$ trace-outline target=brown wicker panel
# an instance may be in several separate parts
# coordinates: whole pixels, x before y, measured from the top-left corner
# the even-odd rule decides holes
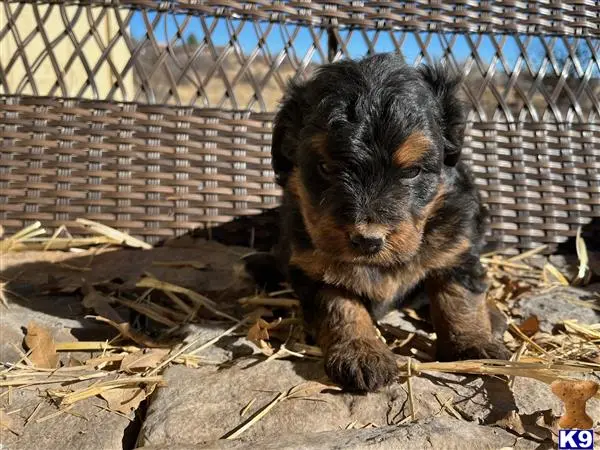
[[[153,241],[180,233],[200,224],[212,225],[230,220],[234,216],[254,214],[278,203],[279,191],[274,183],[269,157],[271,114],[229,112],[191,108],[25,97],[0,97],[0,135],[2,139],[0,167],[0,218],[9,232],[18,230],[32,220],[41,220],[50,227],[85,217],[118,227]],[[543,243],[558,243],[574,233],[577,225],[588,223],[591,217],[600,215],[600,125],[555,126],[547,124],[526,123],[518,128],[493,122],[475,122],[470,126],[465,153],[472,165],[492,214],[492,239],[506,245],[517,244],[524,248]]]
[[[515,122],[530,121],[570,122],[574,120],[596,122],[600,116],[600,7],[595,2],[456,2],[450,5],[435,1],[407,2],[234,2],[230,1],[166,2],[143,0],[116,3],[97,1],[61,2],[4,2],[0,15],[7,17],[0,29],[0,50],[6,48],[0,62],[0,94],[28,95],[182,105],[230,110],[273,112],[289,79],[305,80],[319,64],[338,59],[391,50],[399,51],[411,65],[444,57],[453,68],[466,74],[465,96],[474,110],[474,120]],[[510,27],[531,23],[527,34],[519,34]],[[519,11],[519,21],[508,21],[509,10]],[[360,14],[365,17],[357,28],[349,18]],[[439,27],[439,23],[457,25],[450,33]]]
[[[6,0],[10,3],[47,3],[128,7],[175,13],[249,18],[258,21],[284,21],[317,25],[330,25],[368,29],[408,28],[426,31],[434,29],[447,31],[539,33],[569,35],[600,35],[600,6],[597,1],[589,0],[559,1],[555,0],[517,1],[512,0],[496,1],[462,0],[451,2],[443,2],[438,0],[388,1],[301,0],[297,1],[243,0],[68,0]]]
[[[600,216],[600,3],[590,0],[521,2],[420,0],[408,2],[233,0],[158,1],[147,0],[7,1],[0,4],[0,218],[9,233],[37,219],[50,228],[82,216],[97,220],[152,240],[179,234],[200,224],[213,225],[276,206],[279,196],[270,166],[270,123],[288,79],[305,80],[320,63],[395,49],[411,65],[443,57],[451,69],[465,73],[464,97],[472,108],[465,152],[492,213],[492,239],[502,244],[526,248],[543,243],[557,243],[574,234],[578,226]]]

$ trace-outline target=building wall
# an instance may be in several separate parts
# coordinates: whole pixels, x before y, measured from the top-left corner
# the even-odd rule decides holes
[[[132,71],[122,74],[131,53],[120,31],[116,13],[124,21],[129,12],[125,10],[89,8],[78,6],[19,4],[5,2],[0,7],[0,94],[52,95],[56,96],[122,100],[132,99],[134,86]],[[115,40],[114,46],[107,53],[113,68],[106,60],[100,61],[102,53]],[[119,77],[121,73],[121,87],[113,89]],[[80,55],[75,51],[80,48]]]

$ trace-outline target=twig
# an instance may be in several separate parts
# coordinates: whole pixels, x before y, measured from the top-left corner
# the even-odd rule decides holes
[[[285,398],[285,393],[279,392],[275,398],[252,415],[245,421],[241,424],[232,430],[221,437],[220,439],[235,439],[245,431],[261,419],[278,403]]]
[[[179,357],[196,344],[200,340],[200,336],[190,342],[165,360],[155,368],[149,371],[147,374],[149,376],[159,372],[163,368],[171,362]],[[244,319],[214,338],[208,341],[193,351],[185,356],[193,355],[209,347],[215,343],[223,337],[231,333],[246,323],[248,319]]]
[[[411,420],[414,421],[416,420],[416,415],[414,399],[411,380],[412,374],[412,358],[408,357],[406,365],[407,373],[407,385],[408,391],[409,405],[411,409]]]

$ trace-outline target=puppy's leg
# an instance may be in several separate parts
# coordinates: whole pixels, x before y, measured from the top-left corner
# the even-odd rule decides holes
[[[502,342],[502,318],[497,311],[493,313],[486,301],[485,294],[465,286],[470,284],[463,279],[459,280],[452,277],[445,279],[437,277],[427,280],[426,287],[431,300],[431,312],[434,326],[437,336],[437,358],[441,361],[446,361],[470,359],[506,359],[510,357],[510,353]]]
[[[368,311],[359,299],[336,289],[327,288],[317,293],[318,313],[313,316],[317,323],[318,341],[325,355],[325,369],[329,377],[349,391],[363,392],[375,390],[390,383],[397,377],[398,369],[395,356],[383,342],[377,337],[372,319]]]

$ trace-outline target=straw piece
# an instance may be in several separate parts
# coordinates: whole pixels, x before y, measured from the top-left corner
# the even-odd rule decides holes
[[[579,323],[575,320],[566,320],[562,322],[568,330],[571,330],[577,333],[581,334],[590,339],[600,339],[600,331],[596,330],[591,326],[587,326]]]
[[[152,245],[138,239],[132,237],[127,234],[110,227],[90,220],[80,218],[75,221],[99,234],[110,238],[118,242],[131,247],[145,249],[152,249]]]
[[[136,285],[137,287],[157,289],[163,291],[169,291],[186,295],[187,297],[198,305],[205,307],[216,315],[227,318],[237,323],[238,319],[226,313],[219,311],[216,307],[216,303],[204,296],[187,288],[186,288],[162,281],[150,276],[148,276],[141,279]]]
[[[188,315],[191,314],[195,311],[190,307],[182,300],[173,293],[174,292],[168,291],[163,291],[167,297],[173,301],[181,310],[188,314]]]
[[[250,400],[246,405],[240,412],[240,417],[241,417],[245,416],[248,411],[255,402],[256,400],[256,398],[254,398]]]
[[[134,310],[140,313],[157,322],[172,328],[178,326],[178,323],[166,317],[154,308],[154,305],[148,304],[148,305],[128,300],[115,297],[112,297],[115,301]]]
[[[454,399],[451,395],[447,400],[442,400],[441,396],[438,392],[434,392],[434,396],[440,405],[441,407],[440,412],[444,410],[445,410],[456,418],[460,420],[463,420],[463,418],[456,410],[452,405]]]
[[[416,420],[416,415],[414,397],[411,380],[412,374],[412,358],[408,357],[406,364],[407,382],[408,396],[409,404],[411,411],[411,420],[414,421]]]
[[[9,380],[0,380],[0,387],[11,387],[9,386],[19,387],[41,385],[63,383],[77,382],[92,379],[101,378],[110,375],[108,372],[101,372],[74,377],[54,378],[40,379],[33,379],[29,377],[24,377],[20,379],[17,378]]]
[[[32,412],[27,418],[25,421],[24,426],[26,426],[30,423],[41,408],[44,402],[42,401],[43,402],[39,402]]]
[[[174,353],[165,360],[160,364],[149,372],[148,371],[148,375],[153,375],[159,371],[168,364],[184,354],[188,350],[196,344],[200,338],[200,336],[190,342],[178,351]],[[203,350],[209,347],[215,343],[223,337],[230,334],[238,328],[245,324],[248,320],[244,319],[214,338],[208,341],[187,355],[185,356],[190,356]]]
[[[497,259],[481,257],[480,259],[483,264],[495,265],[508,267],[516,269],[527,270],[534,270],[531,266],[523,264],[519,264],[512,262],[508,260],[501,259]]]
[[[421,372],[462,373],[466,374],[510,376],[520,376],[535,379],[550,385],[555,380],[575,380],[577,379],[564,374],[569,373],[590,374],[594,372],[594,369],[583,365],[550,363],[538,360],[532,361],[475,360],[444,363],[440,362],[430,362],[420,363],[412,360],[410,369],[412,374],[417,374]],[[408,376],[408,369],[407,364],[398,365],[400,370],[399,376]],[[600,395],[595,395],[600,399]]]
[[[49,247],[55,239],[57,239],[60,234],[67,228],[64,224],[58,227],[50,238],[45,245],[43,249],[45,251],[47,251]]]
[[[66,408],[62,409],[56,412],[43,417],[44,418],[37,419],[35,423],[38,424],[49,420],[69,412],[69,410],[73,408],[72,404]]]
[[[298,342],[294,342],[290,345],[290,349],[295,352],[305,355],[315,357],[322,357],[323,355],[322,350],[318,347],[300,343]]]
[[[204,270],[208,268],[208,264],[198,261],[153,261],[152,264],[153,266],[164,267],[182,268],[189,267],[193,268],[197,270]]]
[[[127,345],[123,346],[117,345],[111,345],[104,341],[87,341],[83,342],[60,342],[55,344],[57,351],[64,351],[68,352],[81,351],[95,351],[118,350],[124,351],[130,353],[140,350],[140,347]]]
[[[12,236],[8,238],[4,239],[0,241],[0,252],[4,252],[13,251],[17,249],[23,242],[40,235],[46,234],[46,229],[41,228],[41,224],[38,220],[36,222],[28,226],[16,233]]]
[[[582,226],[579,226],[577,231],[576,240],[576,250],[579,262],[578,273],[573,281],[573,285],[577,286],[587,284],[591,277],[591,271],[589,265],[589,258],[586,245],[584,240],[581,235]]]
[[[285,394],[283,392],[279,392],[276,397],[252,415],[245,421],[241,424],[232,430],[221,437],[220,439],[234,439],[238,437],[245,431],[265,416],[274,406],[285,398]]]
[[[547,284],[552,284],[551,278],[553,278],[559,283],[564,286],[569,286],[569,283],[565,276],[553,265],[551,263],[547,262],[544,266],[543,270],[544,280]]]
[[[131,324],[127,322],[117,323],[111,320],[105,318],[101,316],[85,316],[85,318],[90,318],[102,322],[106,323],[115,328],[122,336],[131,340],[140,345],[147,346],[145,347],[162,348],[166,346],[158,343],[146,336],[132,328]]]
[[[238,300],[239,303],[243,305],[262,306],[267,306],[281,308],[297,308],[301,306],[299,300],[290,298],[282,298],[260,297],[252,297],[248,298],[243,298]]]
[[[547,245],[544,245],[537,247],[528,251],[521,253],[518,255],[508,258],[508,261],[513,262],[520,261],[528,258],[538,254],[544,251],[549,246]]]
[[[56,391],[51,393],[54,396],[60,398],[60,404],[66,406],[71,405],[77,402],[100,394],[111,389],[128,387],[132,386],[136,386],[140,384],[162,384],[164,381],[162,376],[156,376],[152,377],[130,377],[98,383],[90,387],[78,390],[68,394],[61,393]]]

